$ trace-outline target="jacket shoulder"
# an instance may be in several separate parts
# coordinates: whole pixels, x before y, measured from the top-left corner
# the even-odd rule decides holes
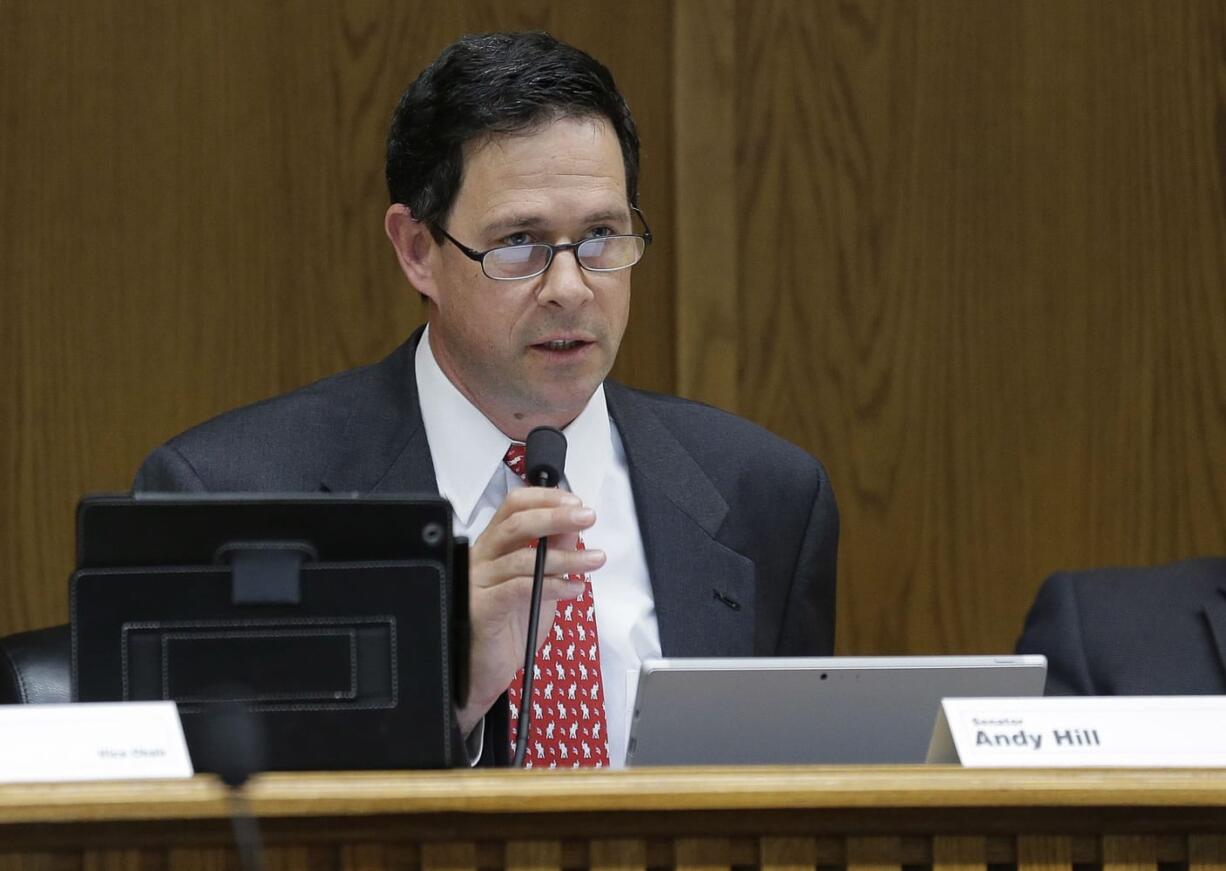
[[[316,491],[345,437],[346,431],[357,409],[380,409],[390,420],[403,413],[396,407],[415,400],[388,372],[388,360],[335,374],[290,392],[227,411],[177,435],[151,453],[138,470],[134,490],[271,491],[291,492]]]
[[[774,474],[773,469],[790,477],[812,475],[828,480],[821,462],[805,450],[756,423],[732,413],[701,402],[627,387],[615,383],[610,393],[617,403],[638,413],[650,412],[702,467],[717,471],[721,469],[746,471],[755,474]]]
[[[1156,607],[1161,612],[1168,612],[1180,602],[1198,606],[1220,586],[1226,585],[1226,558],[1196,558],[1154,566],[1119,566],[1055,573],[1045,581],[1045,587],[1056,589],[1064,588],[1068,595],[1076,597],[1080,610],[1092,613],[1097,610],[1104,609],[1118,616],[1130,612],[1147,619]]]
[[[1226,559],[1194,559],[1150,567],[1114,567],[1053,574],[1044,582],[1028,614],[1017,652],[1045,654],[1049,659],[1048,692],[1107,695],[1222,692],[1224,674],[1216,656],[1217,643],[1206,615],[1220,610],[1226,586]]]

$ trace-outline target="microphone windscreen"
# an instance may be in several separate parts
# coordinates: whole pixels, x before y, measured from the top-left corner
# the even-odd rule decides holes
[[[526,477],[530,484],[542,486],[557,486],[564,471],[567,446],[566,438],[561,431],[552,427],[543,426],[533,429],[528,435],[525,443]]]
[[[200,716],[201,738],[193,753],[193,762],[197,770],[217,773],[225,784],[233,788],[241,787],[250,776],[263,770],[266,763],[266,739],[259,716],[238,701],[225,701],[205,706]]]

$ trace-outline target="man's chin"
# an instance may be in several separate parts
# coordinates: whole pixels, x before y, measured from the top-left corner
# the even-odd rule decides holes
[[[547,425],[563,428],[576,418],[586,407],[602,380],[586,378],[581,380],[571,380],[563,384],[545,386],[531,395],[524,397],[527,401],[525,411],[536,422],[532,425]]]

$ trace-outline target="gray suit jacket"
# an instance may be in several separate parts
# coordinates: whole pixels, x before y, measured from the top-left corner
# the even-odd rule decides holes
[[[833,646],[838,515],[825,468],[807,453],[743,419],[695,402],[633,390],[609,380],[605,386],[609,410],[624,443],[665,656],[831,655]],[[381,362],[335,375],[302,389],[221,415],[182,434],[153,452],[139,470],[133,489],[146,491],[365,492],[437,493],[437,484],[417,397],[413,358],[420,330]],[[505,720],[493,715],[486,725],[505,734]],[[501,761],[505,741],[486,741]]]
[[[1152,568],[1115,568],[1052,575],[1043,585],[1031,609],[1016,652],[1045,654],[1049,661],[1046,693],[1056,695],[1109,695],[1226,694],[1226,559],[1195,559]]]

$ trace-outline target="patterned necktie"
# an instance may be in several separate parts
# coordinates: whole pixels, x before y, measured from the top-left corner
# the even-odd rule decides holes
[[[590,577],[583,575],[584,589],[578,599],[558,602],[547,639],[536,651],[531,699],[532,715],[525,759],[525,768],[586,767],[607,767],[609,759],[597,630]],[[520,668],[508,689],[510,704],[510,744],[512,756],[517,739],[519,708],[521,703],[523,672]],[[523,444],[512,443],[503,460],[523,480],[526,475],[525,449]],[[585,545],[580,537],[576,548],[583,549]]]

